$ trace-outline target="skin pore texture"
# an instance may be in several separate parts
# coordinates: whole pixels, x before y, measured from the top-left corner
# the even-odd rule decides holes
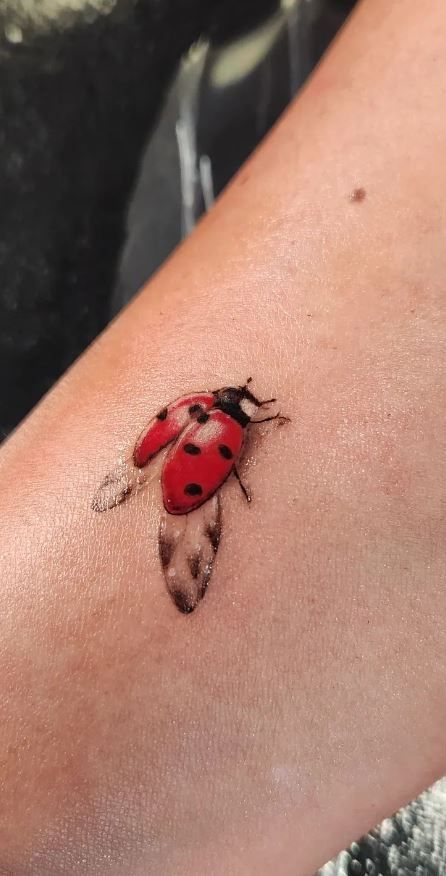
[[[74,874],[148,876],[293,876],[310,873],[343,846],[446,772],[445,486],[446,482],[446,211],[446,119],[446,10],[443,1],[365,0],[299,98],[207,218],[146,289],[60,383],[1,450],[0,601],[0,874],[11,876]],[[253,374],[252,390],[261,398],[275,396],[292,421],[283,428],[267,423],[254,433],[239,469],[253,496],[249,507],[232,477],[222,492],[223,535],[207,596],[192,615],[180,615],[166,592],[156,550],[161,493],[158,479],[122,506],[99,516],[90,507],[99,480],[131,449],[144,426],[165,404],[187,392],[240,384]]]

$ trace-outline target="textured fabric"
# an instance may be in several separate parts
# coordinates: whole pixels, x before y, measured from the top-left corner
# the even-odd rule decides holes
[[[443,876],[446,872],[446,780],[442,779],[410,805],[400,810],[394,817],[385,819],[379,826],[339,855],[335,860],[325,865],[319,872],[318,876]]]

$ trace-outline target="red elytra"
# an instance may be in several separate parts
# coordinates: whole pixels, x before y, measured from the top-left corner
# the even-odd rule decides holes
[[[183,429],[190,423],[191,419],[208,410],[214,404],[215,398],[212,392],[205,392],[181,397],[159,412],[157,416],[151,420],[138,439],[133,454],[134,464],[138,467],[143,467],[172,441],[176,439]]]
[[[244,436],[243,427],[230,415],[219,409],[214,409],[200,417],[199,421],[192,422],[182,433],[179,439],[167,455],[162,472],[162,490],[165,509],[172,514],[185,514],[197,508],[209,499],[222,485],[232,471],[242,450]]]

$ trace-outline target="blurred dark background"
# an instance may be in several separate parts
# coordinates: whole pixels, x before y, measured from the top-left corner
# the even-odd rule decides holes
[[[77,0],[0,0],[0,439],[12,429],[107,322],[111,313],[131,294],[128,288],[115,291],[118,263],[126,238],[126,218],[141,162],[180,59],[201,36],[218,45],[237,38],[276,11],[281,4],[272,0]],[[352,6],[355,0],[301,0],[297,5],[305,11],[311,7],[311,24],[304,33],[307,56],[313,66]],[[144,193],[148,216],[158,214],[164,189],[147,172]],[[230,167],[243,158],[253,143],[240,143]],[[145,280],[143,266],[134,275]],[[155,154],[167,152],[155,146]]]

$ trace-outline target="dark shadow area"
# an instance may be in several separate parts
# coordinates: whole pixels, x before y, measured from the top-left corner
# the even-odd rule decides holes
[[[125,213],[142,149],[179,57],[200,34],[237,22],[240,27],[271,5],[270,0],[249,0],[219,4],[198,0],[142,0],[130,5],[124,0],[119,0],[112,13],[87,23],[79,14],[77,22],[60,30],[56,26],[44,36],[28,34],[21,44],[12,45],[5,40],[0,45],[0,389],[0,434],[7,434],[106,324],[118,255],[123,241]]]

